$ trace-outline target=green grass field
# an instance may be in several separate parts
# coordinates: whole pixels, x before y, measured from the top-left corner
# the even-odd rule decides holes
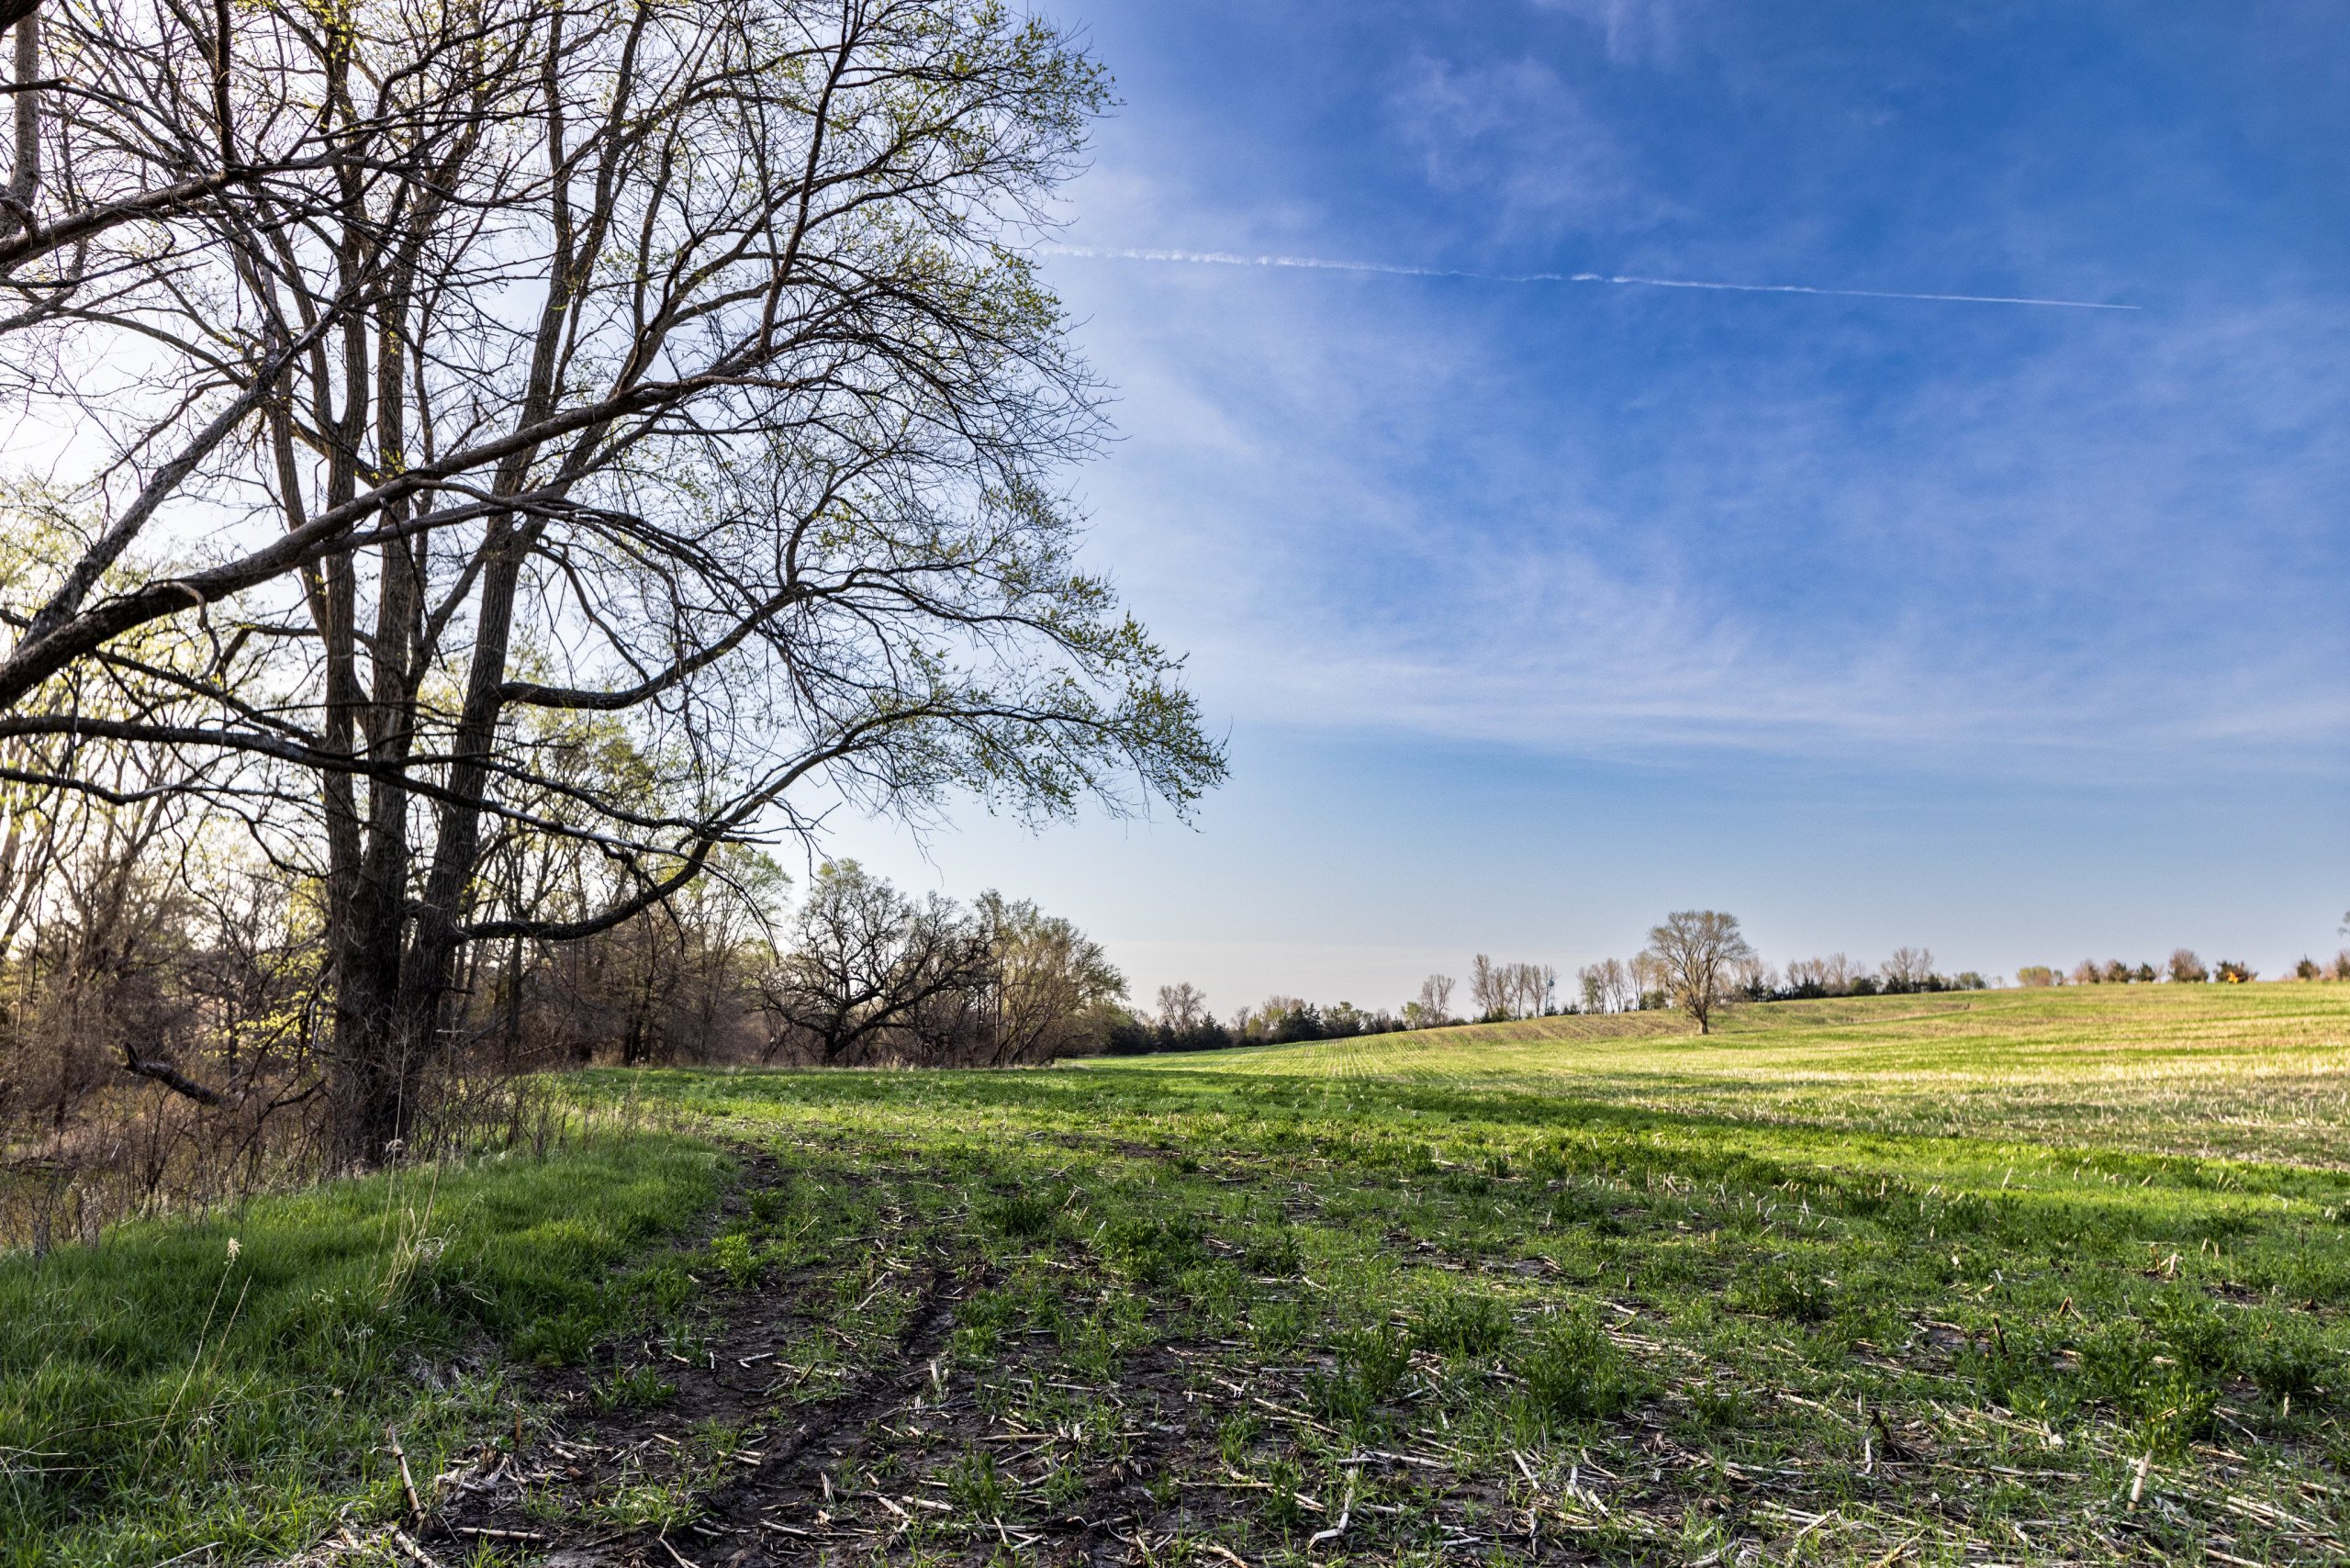
[[[2350,989],[2311,984],[2232,987],[2104,987],[1833,1000],[1747,1008],[1703,1039],[1676,1016],[1659,1014],[1554,1019],[1235,1054],[1232,1065],[1250,1074],[1355,1075],[1568,1096],[1576,1100],[1740,1120],[1943,1136],[1956,1135],[2329,1166],[2350,1164]]]
[[[2350,1562],[2350,1187],[2340,1074],[2350,1057],[2350,986],[1997,992],[1751,1008],[1704,1041],[1662,1018],[1578,1019],[1013,1073],[591,1073],[562,1085],[578,1105],[662,1106],[666,1129],[600,1133],[558,1153],[271,1202],[197,1226],[130,1227],[92,1249],[0,1261],[0,1563],[224,1562],[682,1562],[1407,1563],[1608,1561],[1695,1564]]]

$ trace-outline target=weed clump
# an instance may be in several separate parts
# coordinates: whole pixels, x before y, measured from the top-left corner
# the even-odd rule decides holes
[[[1425,1311],[1412,1331],[1413,1346],[1451,1358],[1472,1358],[1490,1355],[1503,1349],[1514,1336],[1516,1329],[1505,1304],[1490,1296],[1454,1294],[1440,1297]]]
[[[1102,1246],[1106,1257],[1139,1285],[1164,1286],[1203,1258],[1198,1226],[1184,1216],[1167,1218],[1131,1218],[1113,1223],[1104,1233]]]
[[[1782,1265],[1757,1271],[1740,1282],[1731,1293],[1730,1303],[1736,1309],[1760,1316],[1807,1324],[1826,1323],[1836,1313],[1832,1293],[1823,1281],[1803,1271]]]
[[[1329,1372],[1314,1374],[1308,1378],[1309,1394],[1317,1408],[1327,1417],[1359,1427],[1368,1424],[1379,1406],[1394,1398],[1410,1369],[1411,1343],[1406,1334],[1391,1323],[1342,1333],[1334,1345],[1334,1365]]]
[[[656,1407],[668,1402],[676,1394],[676,1387],[648,1365],[639,1365],[617,1371],[591,1390],[591,1400],[599,1409],[609,1411]]]
[[[1020,1193],[987,1206],[982,1215],[988,1225],[999,1234],[1015,1240],[1034,1240],[1047,1237],[1056,1230],[1058,1206],[1047,1194]]]
[[[1538,1427],[1550,1420],[1594,1420],[1613,1417],[1638,1401],[1646,1392],[1645,1379],[1587,1312],[1561,1316],[1516,1357],[1513,1371],[1524,1381],[1523,1411]]]
[[[2232,1365],[2272,1400],[2291,1399],[2307,1403],[2314,1397],[2338,1393],[2343,1367],[2311,1322],[2298,1314],[2258,1312],[2244,1315],[2250,1320],[2231,1346]]]
[[[720,1235],[711,1244],[711,1255],[734,1289],[745,1289],[757,1282],[766,1271],[768,1260],[763,1249],[755,1249],[748,1236],[739,1231]]]
[[[1304,1305],[1293,1301],[1276,1301],[1259,1304],[1250,1313],[1248,1326],[1257,1348],[1262,1352],[1276,1352],[1288,1350],[1302,1342],[1310,1323],[1309,1314]]]
[[[1303,1256],[1294,1235],[1286,1226],[1252,1234],[1244,1246],[1243,1263],[1255,1275],[1281,1279],[1293,1277],[1303,1271]]]
[[[983,1520],[1000,1519],[1006,1510],[1008,1491],[991,1453],[981,1450],[966,1453],[949,1468],[945,1478],[949,1496],[958,1507]]]

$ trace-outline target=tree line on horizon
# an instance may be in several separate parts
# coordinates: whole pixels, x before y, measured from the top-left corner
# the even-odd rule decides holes
[[[1197,988],[1188,983],[1160,988],[1156,1017],[1120,1012],[1102,1048],[1113,1054],[1204,1050],[1252,1044],[1277,1044],[1553,1016],[1670,1011],[1685,1013],[1706,1032],[1718,1014],[1740,1003],[1991,990],[2003,982],[1973,969],[1943,974],[1929,948],[1903,946],[1873,967],[1838,952],[1773,967],[1751,947],[1735,917],[1717,911],[1677,912],[1651,932],[1649,944],[1628,960],[1608,958],[1577,969],[1575,995],[1561,999],[1556,969],[1546,964],[1496,961],[1483,953],[1472,958],[1467,1014],[1457,1016],[1450,1002],[1458,986],[1453,977],[1433,973],[1398,1011],[1365,1011],[1347,1002],[1322,1007],[1280,993],[1220,1023]],[[2210,966],[2182,946],[2161,967],[2085,960],[2068,974],[2047,966],[2022,966],[2014,983],[2022,988],[2115,983],[2244,983],[2257,979],[2256,970],[2232,959]],[[2350,981],[2350,948],[2324,966],[2304,957],[2293,970],[2297,980]]]
[[[2109,984],[2242,984],[2258,980],[2258,971],[2241,960],[2224,959],[2207,965],[2191,948],[2177,947],[2160,967],[2144,961],[2133,966],[2119,959],[2084,959],[2068,972],[2044,964],[2020,967],[2016,979],[2018,986],[2031,988]],[[2293,979],[2302,981],[2350,981],[2350,949],[2344,949],[2323,963],[2304,955],[2293,967]]]

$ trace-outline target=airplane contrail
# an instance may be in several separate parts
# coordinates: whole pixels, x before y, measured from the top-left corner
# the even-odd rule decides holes
[[[1046,244],[1040,248],[1048,253],[1076,258],[1232,266],[1330,270],[1395,275],[1459,279],[1507,284],[1591,284],[1698,290],[2128,311],[2142,308],[2136,305],[2050,297],[1979,296],[1965,294],[1882,290],[1789,284],[1765,284],[1600,274],[1592,272],[1503,274],[1370,262],[1281,255]]]

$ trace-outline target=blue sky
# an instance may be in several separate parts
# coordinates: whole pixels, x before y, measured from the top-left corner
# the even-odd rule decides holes
[[[1074,481],[1094,521],[1092,557],[1190,668],[1235,772],[1192,824],[1091,821],[1035,836],[970,812],[919,843],[883,824],[847,825],[835,846],[913,885],[1031,895],[1105,939],[1140,993],[1189,978],[1225,1012],[1276,990],[1389,1006],[1479,950],[1561,967],[1624,953],[1670,908],[1730,908],[1774,958],[1928,945],[1947,969],[2159,956],[2179,942],[2268,969],[2335,947],[2350,873],[2350,10],[2336,5],[1731,5],[1723,0],[1488,0],[1461,4],[1103,3],[1058,9],[1116,75],[1122,102],[1069,196],[1049,275],[1115,399],[1119,442]],[[2125,310],[1490,279],[1543,273],[2113,303]],[[1488,277],[1116,259],[1121,250],[1324,259]]]

